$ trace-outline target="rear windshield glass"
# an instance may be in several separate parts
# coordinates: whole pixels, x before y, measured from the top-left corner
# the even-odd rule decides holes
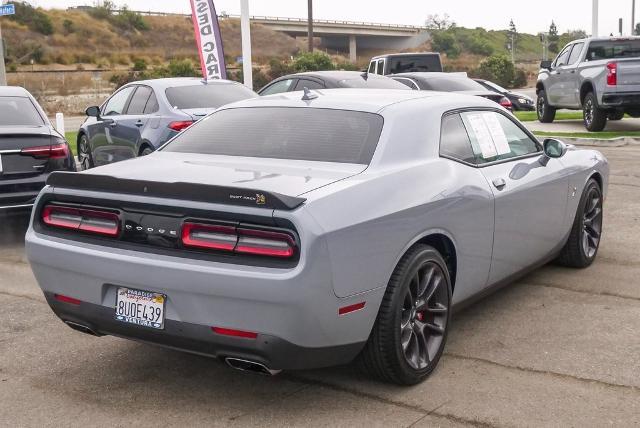
[[[468,78],[429,78],[426,82],[426,84],[431,90],[448,92],[453,91],[461,91],[474,90],[487,91],[484,87],[478,83]]]
[[[390,74],[393,74],[407,72],[441,72],[442,70],[440,59],[438,55],[426,55],[422,56],[411,56],[393,57],[386,59],[389,63]]]
[[[408,89],[406,86],[390,78],[377,76],[370,74],[367,79],[362,78],[348,79],[343,80],[338,83],[339,87],[348,88],[358,88],[381,89],[401,89],[405,90]]]
[[[640,40],[614,40],[610,41],[595,41],[590,43],[587,55],[587,60],[595,60],[619,58],[634,57],[640,57]]]
[[[0,96],[0,126],[39,126],[44,125],[44,121],[29,98],[23,97]]]
[[[309,108],[257,107],[221,110],[202,120],[189,128],[164,147],[162,151],[221,155],[347,163],[368,164],[371,160],[382,130],[383,120],[381,116],[371,113],[352,111]]]
[[[229,103],[249,98],[256,97],[255,93],[244,86],[230,83],[227,84],[217,83],[215,84],[205,85],[201,84],[192,86],[184,86],[168,88],[165,92],[168,100],[171,106],[180,109],[207,108],[216,108]]]

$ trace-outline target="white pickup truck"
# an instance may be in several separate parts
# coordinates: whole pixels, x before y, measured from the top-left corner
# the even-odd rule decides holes
[[[583,110],[584,125],[588,131],[603,131],[608,120],[620,120],[627,114],[633,117],[640,117],[640,37],[609,38],[591,38],[576,40],[568,44],[553,61],[542,61],[536,87],[537,99],[537,115],[540,122],[547,123],[553,122],[557,109]]]

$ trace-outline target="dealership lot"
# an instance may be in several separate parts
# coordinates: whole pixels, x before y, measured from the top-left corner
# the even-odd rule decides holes
[[[570,425],[575,426],[640,425],[640,251],[640,144],[613,148],[600,148],[611,161],[611,180],[605,211],[605,231],[599,255],[593,267],[580,271],[549,265],[457,314],[442,361],[432,376],[420,386],[405,388],[378,383],[357,374],[352,367],[287,373],[271,378],[237,372],[213,360],[109,337],[99,339],[77,333],[58,321],[47,306],[25,260],[22,239],[26,226],[25,216],[0,219],[0,421],[9,426],[110,425],[224,425],[253,426],[288,425],[457,426]]]

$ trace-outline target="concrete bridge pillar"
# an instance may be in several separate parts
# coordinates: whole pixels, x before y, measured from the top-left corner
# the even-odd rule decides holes
[[[357,51],[356,36],[354,35],[350,35],[349,38],[349,58],[351,63],[356,63],[357,61]]]

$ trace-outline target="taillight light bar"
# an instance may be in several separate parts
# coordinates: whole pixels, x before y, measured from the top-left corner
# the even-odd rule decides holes
[[[173,130],[177,132],[180,132],[185,129],[192,125],[195,121],[174,121],[169,124],[168,127]]]
[[[295,239],[289,233],[277,231],[239,227],[228,225],[217,225],[189,222],[185,222],[182,227],[182,243],[185,247],[218,250],[236,253],[282,258],[290,258],[295,255],[296,247]]]
[[[120,231],[120,219],[117,213],[92,209],[87,209],[54,205],[48,205],[43,208],[41,217],[44,224],[51,227],[74,230],[111,237],[115,237],[119,235]]]
[[[615,62],[611,62],[606,65],[607,71],[606,82],[607,80],[607,85],[612,86],[616,86],[617,84],[617,63]]]
[[[67,144],[61,143],[57,144],[44,146],[31,147],[22,149],[20,153],[21,155],[32,156],[36,158],[63,159],[66,159],[69,155],[68,147]]]

